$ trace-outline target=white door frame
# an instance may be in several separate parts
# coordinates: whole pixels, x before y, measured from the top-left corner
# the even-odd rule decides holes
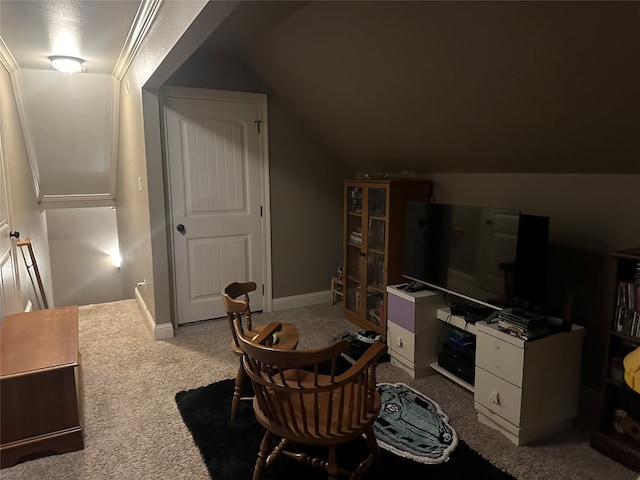
[[[271,243],[270,198],[268,130],[267,94],[182,87],[162,87],[159,92],[163,136],[162,134],[163,167],[165,172],[165,197],[168,203],[171,199],[170,176],[169,160],[164,143],[166,136],[164,114],[164,105],[166,96],[219,101],[237,101],[256,104],[258,112],[258,117],[261,121],[260,125],[261,133],[259,141],[260,181],[260,197],[263,208],[261,222],[262,238],[263,278],[264,292],[262,310],[266,312],[272,312],[272,276]],[[179,325],[177,315],[177,295],[175,271],[175,264],[174,225],[171,208],[168,208],[167,236],[168,240],[171,271],[170,279],[171,283],[171,292],[174,308],[174,315],[172,315],[172,323],[176,329]],[[254,307],[257,311],[261,307]]]
[[[3,134],[3,130],[2,117],[0,112],[0,168],[3,172],[0,176],[3,180],[0,185],[0,195],[3,195],[6,209],[7,225],[5,226],[0,225],[0,232],[4,235],[8,236],[11,231],[13,212],[12,208],[11,185],[6,158],[4,154],[4,146],[2,138]],[[15,242],[9,239],[9,254],[13,276],[12,280],[13,284],[10,294],[13,298],[13,305],[3,305],[7,310],[4,314],[16,313],[24,310],[27,305],[21,305],[21,286],[19,276],[19,269],[17,259],[17,251]],[[0,295],[5,295],[4,287],[2,292],[0,290]]]

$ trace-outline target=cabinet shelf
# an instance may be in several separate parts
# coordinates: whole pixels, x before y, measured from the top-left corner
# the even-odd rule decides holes
[[[597,450],[618,462],[636,471],[640,471],[640,456],[639,452],[640,446],[638,443],[632,442],[626,437],[612,430],[605,430],[594,433],[590,441],[591,447]]]
[[[459,316],[451,314],[451,311],[449,307],[438,309],[437,314],[437,318],[443,322],[454,326],[462,330],[466,331],[475,335],[477,335],[477,329],[476,324],[472,323],[466,321],[464,317]]]
[[[437,362],[431,364],[431,368],[446,377],[473,393],[474,393],[474,386],[466,382],[452,373],[441,367],[439,365]]]
[[[628,335],[618,332],[614,331],[610,331],[610,336],[615,337],[617,337],[628,343],[629,343],[640,346],[640,338],[638,337]]]
[[[371,293],[378,294],[384,294],[384,290],[380,287],[369,285],[367,286],[367,291]]]
[[[619,388],[623,387],[623,383],[618,380],[609,377],[604,379],[604,382],[609,385]]]

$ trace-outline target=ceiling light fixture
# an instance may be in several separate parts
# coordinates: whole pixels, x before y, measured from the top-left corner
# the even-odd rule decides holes
[[[66,73],[75,73],[83,71],[83,60],[79,58],[75,57],[67,56],[51,56],[49,58],[51,62],[52,67],[56,70]]]

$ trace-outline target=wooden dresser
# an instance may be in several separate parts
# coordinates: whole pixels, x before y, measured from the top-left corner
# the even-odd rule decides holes
[[[0,456],[2,469],[20,462],[47,455],[64,453],[84,448],[81,420],[80,356],[78,346],[78,306],[70,306],[9,315],[5,316],[0,326]]]

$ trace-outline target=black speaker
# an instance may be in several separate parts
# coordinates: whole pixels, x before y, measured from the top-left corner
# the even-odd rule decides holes
[[[545,303],[547,268],[549,217],[521,214],[519,224],[517,240],[516,261],[513,283],[513,304],[534,311],[545,311]]]

